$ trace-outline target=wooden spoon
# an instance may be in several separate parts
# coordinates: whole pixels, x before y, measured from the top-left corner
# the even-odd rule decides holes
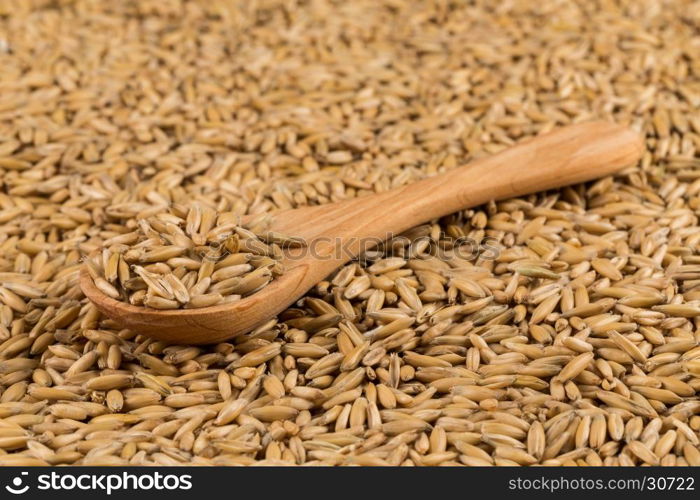
[[[636,162],[642,154],[643,142],[637,134],[626,128],[610,123],[597,122],[570,126],[523,142],[498,154],[423,180],[385,192],[320,206],[312,206],[276,212],[270,230],[304,238],[308,244],[306,248],[285,250],[284,273],[261,290],[237,302],[199,309],[159,310],[135,306],[112,299],[97,289],[85,269],[81,271],[80,283],[83,291],[102,313],[123,327],[173,343],[202,344],[219,342],[250,331],[289,307],[316,284],[367,247],[367,241],[380,241],[431,220],[494,200],[505,199],[585,181],[611,174]]]

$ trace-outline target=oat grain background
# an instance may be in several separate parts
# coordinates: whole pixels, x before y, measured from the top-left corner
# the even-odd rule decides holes
[[[295,0],[207,1],[2,1],[0,9],[0,465],[354,464],[371,465],[699,465],[700,311],[700,2],[648,0],[592,1]],[[413,229],[337,272],[290,309],[252,333],[212,347],[172,346],[114,327],[85,300],[76,282],[84,257],[131,232],[157,207],[200,206],[206,211],[261,215],[276,209],[323,203],[386,190],[498,151],[523,138],[596,117],[630,125],[646,137],[647,150],[641,162],[615,178],[483,206]],[[495,244],[498,257],[467,259],[452,247],[459,237]]]

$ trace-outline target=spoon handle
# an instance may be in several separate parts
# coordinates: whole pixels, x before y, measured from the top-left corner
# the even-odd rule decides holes
[[[593,122],[565,127],[520,143],[497,154],[435,176],[385,192],[327,205],[290,210],[280,214],[281,229],[311,239],[320,236],[384,239],[390,233],[395,235],[415,226],[440,217],[493,200],[505,199],[587,181],[608,175],[634,164],[641,156],[644,147],[640,136],[628,128],[607,122]]]
[[[614,173],[624,167],[633,165],[640,157],[643,150],[643,143],[638,135],[626,127],[606,122],[593,122],[566,127],[521,143],[500,153],[434,177],[407,186],[396,193],[396,197],[404,202],[406,209],[402,215],[411,220],[409,226],[493,200],[505,199],[587,181]]]

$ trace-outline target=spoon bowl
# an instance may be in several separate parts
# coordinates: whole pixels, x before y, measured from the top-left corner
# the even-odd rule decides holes
[[[640,136],[626,127],[605,122],[595,122],[569,126],[522,142],[495,155],[420,181],[384,192],[324,205],[277,211],[273,215],[270,230],[305,239],[305,247],[284,249],[284,273],[262,289],[238,301],[199,309],[160,310],[136,306],[110,298],[98,289],[85,269],[80,273],[80,285],[86,297],[94,303],[98,310],[121,326],[171,343],[204,344],[220,342],[250,331],[284,310],[299,299],[314,285],[373,245],[418,225],[493,200],[500,200],[587,181],[617,172],[634,164],[641,156],[644,147]]]

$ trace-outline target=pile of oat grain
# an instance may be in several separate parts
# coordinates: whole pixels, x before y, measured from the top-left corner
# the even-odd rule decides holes
[[[648,0],[459,2],[398,0],[337,2],[323,0],[197,1],[5,0],[0,8],[0,465],[240,464],[495,465],[534,464],[569,465],[700,464],[700,332],[700,116],[700,2]],[[82,260],[150,214],[153,207],[198,203],[209,210],[244,215],[344,199],[386,190],[498,151],[521,139],[562,125],[598,118],[629,124],[646,135],[647,151],[639,165],[615,178],[483,206],[416,228],[323,281],[296,305],[250,334],[210,347],[172,346],[123,330],[101,317],[77,287]],[[493,244],[496,254],[466,258],[452,246],[459,237]]]
[[[98,290],[109,297],[132,305],[164,310],[172,309],[209,307],[237,301],[260,290],[283,272],[282,258],[283,252],[278,243],[295,241],[286,237],[277,240],[275,232],[267,231],[265,221],[241,226],[241,215],[230,212],[218,213],[213,209],[195,202],[189,206],[174,203],[157,205],[145,216],[125,220],[124,225],[112,228],[114,235],[104,241],[102,249],[94,252],[84,260],[88,272]]]

